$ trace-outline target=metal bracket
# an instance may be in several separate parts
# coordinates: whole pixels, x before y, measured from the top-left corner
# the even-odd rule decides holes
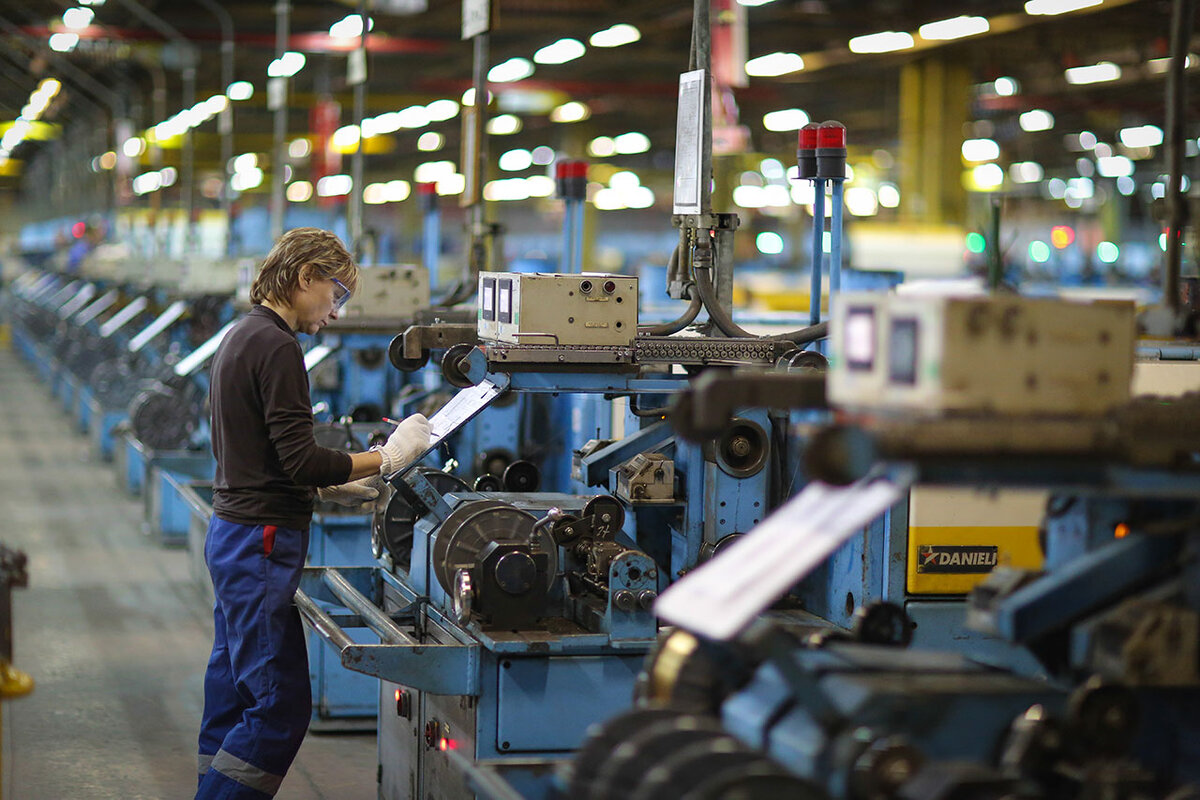
[[[413,325],[406,329],[402,335],[403,347],[403,355],[411,360],[421,358],[422,353],[434,349],[445,349],[457,344],[479,344],[476,324],[456,324],[444,323],[427,325]]]

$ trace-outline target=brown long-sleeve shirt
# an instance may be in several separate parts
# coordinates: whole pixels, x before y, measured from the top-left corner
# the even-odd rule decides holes
[[[307,530],[311,520],[315,487],[340,484],[348,480],[352,467],[349,454],[316,445],[310,395],[301,347],[296,335],[279,315],[258,304],[230,330],[215,353],[210,373],[212,448],[217,463],[214,484],[214,513],[227,521],[249,525],[268,524]]]

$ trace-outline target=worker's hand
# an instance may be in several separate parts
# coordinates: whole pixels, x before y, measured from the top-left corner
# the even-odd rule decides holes
[[[420,456],[428,447],[430,439],[430,426],[428,420],[420,413],[412,415],[401,421],[385,443],[379,449],[383,458],[380,475],[385,476],[392,475]]]
[[[379,494],[377,486],[379,479],[376,475],[360,480],[339,485],[318,488],[318,498],[322,501],[348,507],[355,507],[375,500]]]

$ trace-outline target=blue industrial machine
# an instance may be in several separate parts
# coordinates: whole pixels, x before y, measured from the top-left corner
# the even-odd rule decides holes
[[[481,312],[472,333],[478,344],[454,340],[440,360],[444,378],[464,389],[431,419],[436,439],[426,463],[437,460],[458,429],[487,420],[506,396],[519,399],[500,412],[553,394],[628,399],[624,436],[597,440],[589,423],[560,431],[576,493],[489,491],[429,466],[390,480],[395,489],[376,518],[374,540],[381,567],[371,570],[311,569],[303,580],[297,602],[314,629],[335,646],[343,665],[381,678],[379,724],[381,797],[469,797],[468,782],[493,769],[527,798],[548,795],[553,769],[582,742],[586,728],[630,704],[638,668],[657,640],[652,605],[658,592],[764,518],[768,506],[771,441],[766,413],[750,411],[705,446],[677,440],[663,419],[665,399],[686,385],[688,374],[670,368],[732,361],[770,368],[798,346],[789,338],[747,340],[637,336],[637,281],[627,276],[487,273],[480,277]],[[411,327],[390,349],[397,367],[422,359],[422,344],[467,337],[461,326]],[[350,639],[350,631],[364,623],[379,637],[379,644],[365,645]],[[533,332],[546,343],[521,344]]]
[[[1001,297],[964,300],[846,297],[834,317],[833,366],[828,382],[809,376],[711,376],[683,395],[678,422],[690,434],[714,424],[753,393],[768,407],[812,406],[824,390],[846,424],[813,435],[804,458],[810,475],[848,488],[808,488],[737,548],[668,591],[657,609],[679,628],[660,644],[640,683],[645,706],[595,728],[564,783],[566,797],[682,797],[969,798],[1191,797],[1199,790],[1200,604],[1194,591],[1195,453],[1200,446],[1187,421],[1196,411],[1194,398],[1129,397],[1133,344],[1132,309]],[[1044,487],[1052,492],[1040,526],[1044,563],[1039,569],[997,565],[960,607],[958,624],[989,638],[959,642],[955,653],[914,647],[921,630],[900,602],[878,601],[856,609],[850,628],[832,627],[797,606],[813,567],[854,531],[837,527],[881,480],[900,491],[911,483],[943,486]],[[996,548],[957,547],[921,559],[953,567],[993,561]],[[736,610],[690,616],[680,610],[703,595]],[[1081,391],[1048,393],[1038,387],[1071,384]],[[757,589],[763,577],[779,576],[775,588]],[[1024,342],[1021,352],[1004,353],[1013,340]]]

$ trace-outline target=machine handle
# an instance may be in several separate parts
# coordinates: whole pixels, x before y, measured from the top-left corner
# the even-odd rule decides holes
[[[341,568],[355,573],[351,581],[338,570],[324,567],[307,567],[301,579],[302,587],[295,592],[295,604],[309,626],[338,652],[343,667],[431,694],[477,696],[480,692],[480,644],[471,642],[439,643],[435,641],[421,642],[403,630],[382,610],[371,602],[357,587],[379,580],[378,568]],[[380,643],[363,643],[354,640],[345,628],[368,626],[380,639]],[[325,610],[318,602],[342,604],[348,613]]]
[[[361,617],[368,627],[372,629],[384,643],[413,645],[418,643],[402,630],[376,606],[357,590],[336,570],[328,569],[323,572],[322,580],[338,600],[350,610]]]

